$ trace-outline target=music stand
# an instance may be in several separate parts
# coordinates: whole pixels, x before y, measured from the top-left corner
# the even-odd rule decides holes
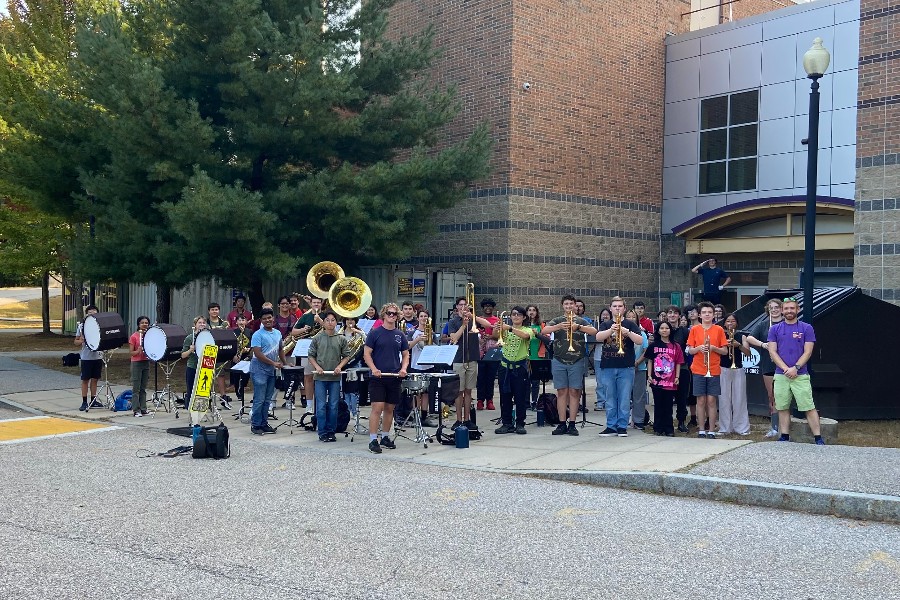
[[[238,382],[235,387],[235,393],[237,397],[241,402],[241,406],[237,413],[232,414],[235,420],[239,420],[240,422],[245,424],[249,423],[250,417],[250,412],[246,406],[246,392],[245,387],[241,387],[242,377],[249,374],[249,370],[250,360],[243,360],[233,365],[229,370],[233,373],[238,374]]]
[[[451,370],[457,351],[457,346],[453,345],[437,346],[439,345],[426,345],[423,349],[419,357],[418,364],[436,367],[443,371]],[[438,374],[435,396],[428,409],[437,413],[438,417],[438,423],[437,436],[440,440],[440,432],[444,429],[443,420],[443,414],[441,402],[441,397],[442,378]]]
[[[588,413],[586,395],[586,388],[585,383],[587,377],[583,376],[582,385],[581,403],[579,409],[582,414],[581,425],[582,429],[588,424],[600,427],[606,427],[605,423],[603,424],[588,420],[586,416]]]
[[[292,435],[294,427],[302,425],[301,421],[293,418],[294,403],[293,398],[293,387],[296,381],[296,372],[299,371],[302,375],[304,368],[302,367],[282,366],[282,372],[288,372],[292,378],[287,390],[285,392],[285,399],[288,407],[289,413],[288,419],[281,422],[274,429],[276,430],[283,425],[289,425],[290,433]],[[273,415],[274,413],[274,406],[273,408]]]
[[[115,397],[108,379],[108,363],[115,349],[110,350],[103,350],[101,358],[103,365],[103,371],[104,379],[102,383],[99,387],[95,396],[88,403],[85,412],[89,411],[93,402],[100,397],[102,391],[104,396],[102,403],[108,410],[113,410],[115,405]]]

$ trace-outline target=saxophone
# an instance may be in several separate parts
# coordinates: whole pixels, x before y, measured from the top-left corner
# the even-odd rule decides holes
[[[431,345],[433,342],[433,338],[432,321],[430,317],[427,321],[424,331],[425,345]]]

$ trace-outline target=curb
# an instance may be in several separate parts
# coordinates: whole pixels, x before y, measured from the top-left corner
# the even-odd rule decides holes
[[[39,416],[43,416],[45,414],[41,411],[33,408],[26,405],[21,404],[8,399],[0,395],[0,406],[4,406],[16,410]]]
[[[900,497],[780,484],[674,473],[618,472],[532,471],[524,474],[542,478],[643,492],[724,502],[863,520],[900,524]]]

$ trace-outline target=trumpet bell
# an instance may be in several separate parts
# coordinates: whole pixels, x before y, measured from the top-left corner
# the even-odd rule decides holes
[[[329,290],[327,295],[329,304],[334,312],[344,318],[361,316],[372,303],[372,294],[368,285],[361,279],[354,277],[342,277],[335,281]]]
[[[308,272],[306,280],[307,286],[311,294],[319,298],[326,299],[329,297],[329,290],[337,281],[345,278],[344,270],[337,263],[329,261],[323,261],[314,265]]]

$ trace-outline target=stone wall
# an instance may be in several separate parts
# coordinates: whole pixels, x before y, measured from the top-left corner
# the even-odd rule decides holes
[[[894,68],[900,64],[900,3],[883,0],[862,0],[860,12],[860,45],[857,132],[857,172],[854,249],[854,283],[874,297],[900,304],[900,185],[900,69]]]

